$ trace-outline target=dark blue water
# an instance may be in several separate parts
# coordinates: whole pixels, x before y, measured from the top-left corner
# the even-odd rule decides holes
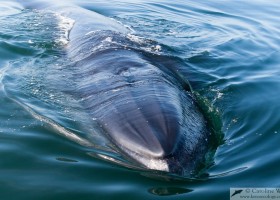
[[[280,5],[278,1],[209,1],[200,3],[193,1],[154,1],[136,0],[132,2],[120,1],[78,1],[74,4],[114,19],[126,26],[130,31],[128,38],[137,43],[140,50],[155,54],[155,58],[174,57],[172,64],[190,83],[199,101],[216,130],[220,130],[220,135],[224,142],[217,148],[212,165],[205,173],[203,180],[192,180],[186,179],[165,181],[150,178],[138,171],[119,166],[96,158],[98,152],[109,152],[106,147],[107,141],[95,134],[95,128],[90,122],[78,103],[63,89],[66,85],[70,88],[75,86],[69,71],[63,50],[67,44],[67,33],[73,22],[48,11],[28,10],[10,2],[0,1],[0,155],[0,193],[2,199],[161,199],[229,199],[229,187],[279,187],[279,168],[280,160],[278,155],[280,135],[279,114],[280,107],[279,98],[280,34],[279,15]],[[100,144],[104,144],[104,149],[100,149]]]

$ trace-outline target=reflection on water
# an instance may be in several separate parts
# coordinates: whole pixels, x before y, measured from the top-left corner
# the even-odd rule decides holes
[[[185,188],[173,187],[167,187],[163,188],[159,187],[160,188],[153,188],[149,189],[149,192],[155,195],[162,196],[167,196],[176,195],[192,192],[193,190]]]
[[[56,159],[56,160],[64,162],[74,162],[74,163],[79,161],[74,160],[67,158],[59,157],[57,158]]]
[[[58,134],[61,130],[48,125],[52,124],[63,128],[64,132],[79,135],[82,141],[96,141],[106,147],[109,143],[96,135],[96,127],[81,110],[79,105],[65,90],[61,92],[66,83],[69,89],[75,86],[71,79],[71,70],[67,67],[67,60],[57,61],[62,55],[63,44],[57,43],[56,37],[66,34],[56,25],[59,20],[57,16],[35,11],[23,10],[18,6],[11,3],[0,2],[0,106],[0,153],[1,157],[0,192],[3,199],[82,199],[199,199],[223,199],[228,198],[230,187],[277,187],[279,180],[279,146],[280,120],[278,112],[280,108],[279,99],[279,57],[280,48],[279,3],[271,0],[267,1],[242,2],[238,1],[210,1],[202,2],[176,0],[172,1],[152,1],[139,0],[131,2],[121,1],[73,1],[74,3],[113,18],[128,27],[132,32],[131,39],[146,43],[141,50],[153,52],[158,60],[160,54],[173,58],[175,69],[189,81],[199,101],[203,102],[205,112],[210,111],[209,120],[223,129],[225,142],[218,149],[203,180],[186,180],[177,182],[176,178],[161,180],[148,178],[136,169],[128,169],[94,158],[98,155],[116,157],[109,148],[93,152],[95,144],[81,145]],[[11,98],[23,102],[38,113],[34,115]],[[86,138],[89,134],[94,138]],[[121,162],[122,158],[115,157]],[[66,71],[61,69],[66,66]]]

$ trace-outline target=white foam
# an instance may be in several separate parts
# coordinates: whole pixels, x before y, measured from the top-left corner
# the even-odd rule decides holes
[[[167,161],[163,159],[151,158],[143,156],[131,151],[127,151],[126,149],[126,151],[130,156],[134,158],[139,162],[149,169],[161,171],[169,172],[169,167]]]
[[[151,41],[148,40],[139,36],[128,33],[126,37],[130,40],[130,41],[135,42],[141,45],[142,46],[141,49],[142,49],[149,52],[153,53],[160,54],[160,53],[162,49],[162,47],[158,44],[152,44]]]
[[[127,34],[127,38],[130,40],[139,44],[144,44],[145,42],[146,41],[142,38],[138,36],[131,34]]]
[[[146,161],[149,161],[146,164],[147,168],[156,170],[169,172],[169,168],[167,162],[165,160],[161,160],[151,159]]]
[[[128,32],[132,33],[136,33],[136,32],[131,26],[124,24],[120,21],[114,18],[109,18],[112,20],[116,22],[121,25],[121,26],[126,28],[128,31]]]
[[[90,31],[85,34],[86,36],[96,33],[96,31]]]
[[[104,41],[106,42],[110,42],[111,44],[112,40],[112,37],[107,37]]]
[[[67,45],[69,42],[69,36],[70,32],[73,27],[75,23],[75,20],[72,19],[56,13],[55,16],[56,18],[57,16],[58,23],[58,27],[62,33],[60,38],[57,39],[56,42],[61,45]]]
[[[4,88],[4,86],[2,82],[3,78],[5,75],[5,73],[8,69],[8,65],[4,66],[2,69],[0,66],[0,90],[3,90]]]

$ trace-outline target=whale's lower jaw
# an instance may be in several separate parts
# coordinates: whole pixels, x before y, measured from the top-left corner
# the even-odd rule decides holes
[[[119,89],[113,89],[88,96],[82,102],[85,108],[89,111],[90,115],[100,126],[104,135],[108,138],[119,153],[134,166],[144,169],[168,172],[182,176],[190,176],[196,170],[197,166],[203,159],[207,152],[209,132],[205,119],[199,109],[190,93],[182,90],[179,85],[166,81],[164,77],[157,75],[151,76],[152,69],[141,81],[141,85],[138,85],[136,81],[129,84],[125,84]],[[81,96],[88,93],[89,88],[91,92],[92,85],[90,85]],[[130,79],[136,79],[140,77],[131,75]],[[142,64],[142,70],[149,67]],[[111,88],[115,84],[110,84]],[[120,84],[120,80],[116,83]],[[106,80],[106,83],[110,81]]]
[[[199,171],[199,165],[205,161],[205,155],[207,151],[207,144],[202,144],[203,142],[200,144],[204,146],[199,146],[191,152],[183,148],[179,148],[178,151],[171,155],[164,157],[154,157],[147,155],[141,155],[137,153],[127,149],[122,149],[125,155],[127,155],[129,160],[139,169],[139,168],[158,171],[167,172],[171,174],[177,175],[185,177],[191,177],[196,174],[197,171]]]
[[[175,89],[169,85],[159,82],[159,85],[150,86],[149,88],[142,86],[137,88],[127,89],[121,99],[119,95],[111,104],[110,108],[100,110],[102,113],[91,112],[97,119],[107,137],[114,145],[119,153],[128,161],[133,165],[144,169],[162,171],[186,177],[190,177],[197,169],[199,163],[203,162],[209,146],[209,132],[206,121],[199,109],[194,101],[193,97],[186,92]],[[147,98],[145,102],[140,99],[144,94]],[[129,102],[123,101],[127,97],[131,97]],[[161,92],[167,95],[160,96]],[[152,93],[149,89],[153,87]],[[137,90],[142,91],[138,93]]]
[[[139,164],[143,166],[143,168],[154,170],[168,172],[170,172],[170,168],[168,164],[167,160],[163,159],[149,157],[145,157],[132,152],[130,152],[130,157],[134,158]]]

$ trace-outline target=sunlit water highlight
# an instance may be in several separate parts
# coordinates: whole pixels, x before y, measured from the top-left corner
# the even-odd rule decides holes
[[[230,187],[279,187],[278,179],[280,126],[278,112],[280,107],[279,100],[279,43],[280,27],[278,18],[279,4],[274,1],[256,1],[252,2],[230,1],[209,2],[200,3],[189,1],[149,1],[140,0],[132,2],[118,1],[106,2],[98,1],[92,2],[84,0],[74,2],[78,5],[112,18],[127,26],[131,31],[130,39],[141,44],[142,50],[151,51],[158,55],[173,56],[179,70],[192,86],[199,99],[209,112],[219,116],[211,118],[214,124],[221,123],[225,141],[217,150],[214,157],[214,165],[207,170],[208,176],[201,180],[191,181],[165,181],[148,178],[146,173],[124,168],[95,158],[105,156],[104,151],[108,152],[107,156],[111,158],[117,155],[107,149],[95,148],[94,144],[87,141],[98,141],[97,144],[107,144],[107,141],[95,134],[95,128],[77,103],[63,91],[61,80],[65,80],[71,88],[71,77],[61,69],[61,49],[67,42],[67,33],[73,22],[68,19],[64,19],[54,13],[45,13],[21,9],[9,3],[0,3],[1,10],[0,25],[0,136],[1,140],[0,151],[1,156],[0,193],[4,199],[79,199],[159,199],[163,198],[178,199],[228,199]],[[89,131],[94,138],[87,138]]]

